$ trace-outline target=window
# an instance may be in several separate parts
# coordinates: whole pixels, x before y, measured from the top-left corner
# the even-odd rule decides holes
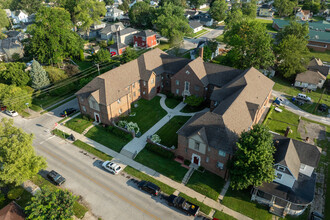
[[[136,92],[134,90],[133,94],[134,98],[136,96]]]
[[[218,154],[223,157],[227,156],[226,155],[226,153],[224,151],[220,150],[219,150]]]
[[[281,179],[282,178],[282,174],[278,173],[277,172],[276,177],[277,179]]]
[[[122,113],[122,109],[120,108],[118,112],[119,112],[120,115]]]
[[[82,106],[83,111],[86,112],[86,110],[85,106]]]
[[[286,169],[286,168],[279,166],[278,165],[278,170],[283,171],[283,173]]]
[[[179,94],[179,89],[176,89],[176,94]]]
[[[186,73],[188,75],[191,73],[187,70]]]
[[[180,81],[178,80],[176,80],[176,85],[179,86],[180,85]]]
[[[117,101],[119,104],[121,101],[120,97]]]
[[[189,87],[190,83],[186,81],[185,82],[185,90],[188,91],[189,91]]]
[[[161,79],[163,80],[164,78],[162,75]]]
[[[206,157],[206,163],[210,162],[209,161],[209,157]]]
[[[224,168],[224,164],[220,162],[217,162],[217,166],[219,169],[223,169]]]
[[[195,141],[195,144],[194,149],[198,151],[199,151],[200,143]]]
[[[127,86],[126,90],[129,90],[130,88],[131,87]]]
[[[199,91],[200,89],[200,87],[196,85],[195,87],[195,91]]]
[[[154,78],[151,79],[151,84],[154,84]]]
[[[133,82],[132,87],[135,88],[135,83],[134,84]]]
[[[143,81],[143,85],[146,86],[146,81]]]
[[[143,91],[143,95],[147,94],[145,93],[147,92]]]

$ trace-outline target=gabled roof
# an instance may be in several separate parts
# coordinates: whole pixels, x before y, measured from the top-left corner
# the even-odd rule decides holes
[[[0,220],[23,220],[25,219],[25,215],[23,209],[15,202],[13,201],[6,206],[0,210]]]
[[[140,76],[142,80],[146,81],[149,80],[152,71],[156,73],[157,75],[162,73],[163,72],[164,72],[162,57],[164,55],[166,55],[167,54],[158,48],[156,48],[154,49],[141,55],[137,60],[138,60]]]
[[[114,24],[107,24],[105,28],[103,28],[100,32],[101,34],[105,34],[114,33],[118,31],[118,27],[120,30],[125,28],[122,22],[118,22]]]
[[[199,21],[193,20],[188,22],[190,23],[189,24],[192,29],[193,29],[203,26]]]
[[[134,31],[135,33],[139,31],[133,28],[129,28],[131,27],[127,28],[126,28],[119,31],[119,36],[121,36],[133,33]]]
[[[317,70],[325,76],[327,76],[328,75],[330,71],[330,67],[329,66],[325,66],[321,60],[322,59],[313,58],[309,63],[307,68],[311,70]]]
[[[296,75],[296,79],[294,80],[301,82],[317,85],[318,84],[320,80],[326,80],[326,77],[318,71],[311,70],[307,70],[306,72],[300,73]]]
[[[156,34],[157,33],[151,30],[144,30],[142,31],[141,31],[133,35],[138,36],[147,37],[152,36]]]
[[[199,57],[194,60],[190,62],[187,64],[199,79],[203,84],[205,86],[207,86],[209,83],[207,76],[207,74],[204,66],[204,62],[202,58],[200,57]]]

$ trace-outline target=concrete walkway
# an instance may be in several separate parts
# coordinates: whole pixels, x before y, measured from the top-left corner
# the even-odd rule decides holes
[[[330,125],[330,118],[319,116],[306,112],[301,109],[289,101],[285,96],[287,94],[278,91],[274,91],[273,89],[272,94],[274,96],[283,98],[284,101],[283,104],[286,108],[288,110],[298,115],[309,119],[315,121],[328,125]]]
[[[228,180],[225,184],[223,188],[222,189],[222,190],[219,195],[218,199],[221,201],[222,201],[230,185],[230,180]]]

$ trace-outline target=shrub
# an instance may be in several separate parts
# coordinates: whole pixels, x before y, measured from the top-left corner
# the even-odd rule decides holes
[[[149,143],[146,145],[146,149],[158,155],[168,159],[174,159],[174,153],[163,148]]]
[[[64,69],[66,74],[69,76],[75,75],[76,74],[80,72],[79,67],[75,65],[71,64],[67,64],[69,65],[66,65]]]
[[[80,50],[79,56],[80,54],[80,59],[81,61],[85,61],[84,51],[82,50]]]
[[[12,60],[16,61],[20,59],[20,54],[16,53],[15,52],[12,56]]]
[[[133,132],[134,130],[135,134],[139,133],[140,130],[137,123],[132,122],[128,122],[130,123],[127,123],[126,128],[127,130]]]
[[[155,143],[160,143],[161,141],[160,137],[158,136],[160,135],[154,134],[153,134],[151,138],[151,142],[152,141]]]
[[[0,192],[0,206],[2,206],[2,205],[5,200],[5,195]]]
[[[50,81],[54,83],[55,82],[60,81],[64,79],[68,78],[68,77],[63,70],[60,69],[55,67],[50,66],[46,66],[48,67],[45,67],[46,72],[48,73],[48,78],[49,76]]]
[[[122,128],[125,128],[128,122],[125,120],[121,120],[118,122],[118,126]]]
[[[191,164],[191,161],[186,159],[185,161],[184,159],[184,164],[188,166]]]
[[[203,100],[203,98],[201,97],[199,97],[195,95],[193,95],[186,97],[186,98],[184,102],[188,105],[191,106],[198,106],[202,104]]]
[[[8,199],[13,200],[17,199],[19,197],[23,194],[24,190],[24,189],[20,187],[16,187],[12,189],[11,189],[8,193],[7,195]]]
[[[107,129],[106,130],[111,133],[120,138],[123,140],[127,141],[131,140],[131,134],[125,132],[113,126],[109,126],[105,128]]]

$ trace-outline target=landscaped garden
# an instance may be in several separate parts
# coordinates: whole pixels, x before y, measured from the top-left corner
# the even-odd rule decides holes
[[[188,182],[186,186],[218,202],[218,198],[221,191],[225,183],[225,180],[219,176],[210,172],[206,170],[203,173],[196,170],[191,177]]]
[[[129,122],[131,121],[138,124],[141,134],[145,133],[147,131],[162,118],[167,114],[165,110],[160,106],[160,98],[159,96],[155,96],[152,100],[149,101],[144,99],[141,99],[136,102],[132,103],[131,112],[132,110],[131,115],[135,115],[133,116],[128,116],[121,119]],[[137,107],[133,107],[136,105],[137,103]]]
[[[132,140],[132,136],[129,134],[122,131],[117,128],[110,126],[106,128],[99,126],[95,126],[88,131],[85,136],[109,148],[117,152],[120,152],[123,146],[125,146],[128,142]]]
[[[174,146],[177,148],[178,139],[178,135],[175,133],[189,120],[190,116],[174,116],[172,119],[156,132],[157,136],[158,134],[161,140],[160,144],[170,147]]]
[[[81,115],[78,115],[78,116],[72,119],[65,123],[65,126],[81,134],[84,130],[92,125],[92,120],[89,120],[88,118]]]

